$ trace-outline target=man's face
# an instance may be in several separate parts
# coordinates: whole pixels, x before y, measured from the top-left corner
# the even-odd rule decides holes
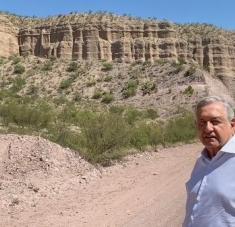
[[[232,137],[234,130],[235,121],[234,119],[230,121],[227,117],[226,111],[224,106],[221,102],[217,102],[215,103],[209,104],[199,109],[197,113],[197,124],[199,135],[199,137],[201,141],[210,153],[215,155],[220,149],[228,140],[228,139]]]

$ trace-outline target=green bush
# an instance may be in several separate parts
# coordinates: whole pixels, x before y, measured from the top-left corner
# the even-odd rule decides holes
[[[132,96],[135,96],[136,95],[136,91],[138,86],[138,81],[136,80],[129,80],[126,84],[122,90],[122,94],[124,98],[128,98]]]
[[[105,82],[110,82],[112,80],[112,76],[106,76],[104,79]]]
[[[182,142],[186,143],[189,142],[196,137],[195,119],[193,114],[191,113],[185,113],[182,117],[178,117],[174,119],[169,120],[164,129],[164,141],[167,143],[172,144],[178,142]]]
[[[27,93],[27,95],[37,96],[39,91],[39,88],[34,85],[30,85],[32,86],[29,86]]]
[[[107,93],[103,95],[101,102],[108,104],[112,102],[114,99],[113,95],[109,93]]]
[[[141,89],[143,93],[143,95],[150,94],[152,91],[156,90],[156,86],[155,83],[151,82],[152,81],[148,81],[146,82],[142,85]]]
[[[24,79],[19,76],[17,77],[13,80],[13,84],[11,88],[12,93],[13,92],[17,92],[21,90],[26,83],[25,79]]]
[[[128,136],[129,132],[129,128],[125,122],[119,115],[104,114],[106,113],[98,115],[94,118],[88,118],[87,120],[83,119],[82,128],[82,137],[83,141],[82,144],[86,151],[86,155],[89,161],[102,163],[106,165],[110,163],[113,158],[121,158],[121,153],[115,152],[123,147],[128,146],[129,141]]]
[[[120,106],[111,106],[109,109],[110,113],[113,114],[117,114],[122,115],[122,114],[124,111],[124,107]]]
[[[194,91],[193,87],[190,85],[183,91],[183,95],[184,94],[190,97],[193,95]]]
[[[154,109],[147,109],[144,114],[145,117],[153,120],[159,117],[158,111]]]
[[[92,97],[94,99],[100,99],[102,97],[103,93],[104,92],[102,92],[98,90],[99,91],[95,91]]]
[[[124,116],[125,120],[129,123],[128,124],[132,125],[138,120],[142,119],[143,115],[144,114],[140,111],[134,108],[129,108],[124,112]]]
[[[23,74],[25,71],[25,67],[19,63],[15,65],[14,69],[14,73],[19,74]]]
[[[95,85],[97,83],[94,81],[88,81],[86,84],[87,87],[91,87]]]
[[[22,104],[13,101],[9,103],[0,105],[0,115],[4,124],[8,125],[11,123],[15,124],[21,127],[28,127],[38,129],[48,127],[49,124],[52,120],[53,116],[53,114],[51,110],[47,104],[39,104],[35,106],[30,106],[32,105],[22,103]]]
[[[73,61],[69,64],[69,65],[67,69],[66,68],[67,72],[75,72],[78,68],[78,63]]]
[[[72,81],[69,77],[69,79],[62,80],[59,86],[59,88],[63,90],[64,89],[68,89],[66,88],[70,87],[73,82],[73,79]]]
[[[3,65],[4,63],[4,58],[0,57],[0,65]]]
[[[104,62],[102,66],[102,69],[100,70],[105,71],[111,71],[113,69],[113,65],[110,63]]]
[[[163,144],[162,130],[159,126],[155,124],[153,125],[149,125],[145,123],[141,123],[133,128],[131,131],[131,135],[130,141],[131,145],[140,150],[142,150],[147,146],[155,146],[161,144]]]

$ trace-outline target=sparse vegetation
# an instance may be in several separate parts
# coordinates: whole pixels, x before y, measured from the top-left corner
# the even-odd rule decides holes
[[[75,72],[78,68],[78,63],[73,61],[69,64],[69,65],[67,69],[67,72]]]
[[[14,69],[14,73],[17,74],[23,74],[25,71],[25,67],[21,64],[19,63],[15,65]]]
[[[129,80],[126,84],[122,91],[122,94],[124,98],[128,98],[132,96],[135,96],[136,94],[137,89],[138,85],[138,81],[136,80]]]
[[[156,87],[155,83],[151,82],[152,81],[148,81],[144,83],[141,87],[141,89],[143,93],[143,95],[150,94],[155,90],[156,92]]]
[[[147,116],[145,111],[141,111],[133,108],[129,109],[122,107],[112,106],[109,111],[95,112],[92,110],[81,110],[71,103],[68,103],[59,108],[51,102],[27,98],[11,97],[8,102],[1,102],[0,107],[0,120],[3,126],[8,127],[8,132],[27,133],[39,133],[44,137],[60,144],[80,151],[83,156],[91,162],[106,165],[111,164],[112,160],[119,159],[128,153],[129,148],[134,148],[138,150],[144,150],[146,146],[156,146],[160,144],[164,145],[180,142],[188,142],[195,138],[196,134],[194,127],[194,120],[193,115],[187,112],[180,117],[172,119],[167,123],[159,122],[161,123],[154,122],[150,124],[145,119],[155,119],[158,113],[154,110],[149,110]],[[78,127],[77,131],[71,128],[72,125]]]
[[[53,61],[49,60],[47,60],[42,67],[42,71],[51,71],[53,67]]]
[[[93,95],[92,98],[95,99],[100,99],[102,97],[103,93],[102,91],[98,90],[96,90]]]
[[[21,90],[26,83],[25,79],[23,79],[23,78],[19,76],[17,77],[13,80],[13,83],[11,89],[12,92],[15,93]]]
[[[107,93],[103,95],[101,102],[106,103],[104,104],[109,104],[110,103],[114,100],[114,96],[110,93]]]
[[[91,87],[95,85],[96,83],[96,81],[92,80],[90,82],[89,80],[86,84],[87,87]]]
[[[190,85],[183,91],[183,95],[184,94],[190,97],[193,95],[194,91],[193,87]]]
[[[59,88],[63,90],[64,89],[65,89],[69,88],[73,81],[73,80],[69,78],[69,79],[62,80],[60,84]]]
[[[21,58],[17,55],[13,55],[9,57],[9,60],[12,61],[13,64],[15,65],[21,62]]]
[[[109,71],[113,69],[113,64],[111,63],[104,62],[102,66],[102,71]]]
[[[112,80],[112,76],[107,76],[104,78],[104,82],[110,82]]]

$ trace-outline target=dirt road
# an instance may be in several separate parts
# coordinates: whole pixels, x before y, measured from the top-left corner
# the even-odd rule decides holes
[[[188,177],[201,148],[200,144],[191,144],[162,150],[158,152],[146,153],[129,157],[127,161],[122,163],[105,169],[101,169],[99,174],[91,178],[84,176],[79,180],[75,177],[60,179],[47,178],[48,184],[54,182],[54,189],[60,183],[59,190],[48,191],[48,194],[41,195],[37,202],[21,207],[19,202],[1,209],[0,220],[0,226],[41,227],[68,227],[139,227],[176,227],[181,226],[184,214],[185,204],[185,189],[184,184]]]

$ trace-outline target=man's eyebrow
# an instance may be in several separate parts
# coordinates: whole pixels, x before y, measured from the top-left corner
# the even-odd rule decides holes
[[[210,117],[209,121],[214,120],[218,120],[223,118],[219,116],[211,118]],[[207,121],[205,119],[201,118],[198,120],[203,121]]]

